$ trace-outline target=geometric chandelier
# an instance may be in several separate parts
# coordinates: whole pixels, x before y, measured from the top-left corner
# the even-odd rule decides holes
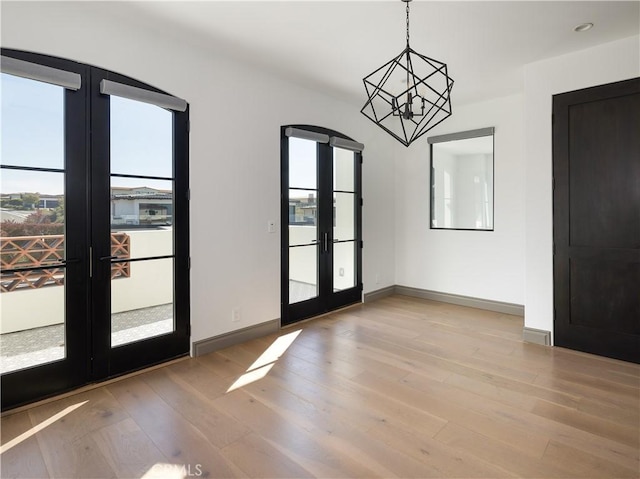
[[[448,76],[446,64],[420,54],[413,50],[409,44],[409,0],[400,0],[406,3],[406,48],[397,56],[363,79],[368,98],[361,112],[384,130],[406,146],[440,123],[452,114],[450,96],[454,81]]]

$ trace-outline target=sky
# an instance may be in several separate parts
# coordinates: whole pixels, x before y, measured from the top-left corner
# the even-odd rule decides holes
[[[290,137],[289,140],[289,188],[304,188],[317,189],[316,159],[317,143],[313,141]]]
[[[317,155],[317,143],[314,141],[291,137],[289,139],[289,185],[290,189],[301,188],[317,189],[317,163],[316,159]],[[354,178],[353,174],[354,168],[354,156],[353,152],[337,148],[333,148],[334,158],[333,177],[334,189],[351,191],[354,187]],[[295,192],[296,196],[301,195],[306,198],[309,193]]]
[[[0,163],[8,165],[64,169],[64,88],[3,73],[0,84]],[[164,177],[172,177],[172,113],[157,106],[113,96],[110,100],[111,173]],[[64,193],[64,174],[52,172],[31,172],[2,169],[0,173],[0,190],[3,194],[25,192],[56,195]],[[316,142],[294,138],[290,138],[290,187],[317,189],[316,168]],[[112,178],[112,186],[139,187],[143,186],[167,190],[173,189],[171,181],[119,178]],[[344,151],[348,156],[353,159],[352,153]]]
[[[0,85],[0,163],[8,165],[64,169],[64,88],[2,73]],[[156,106],[111,96],[111,173],[172,177],[172,113]],[[63,194],[63,173],[29,172],[1,169],[0,174],[0,190],[3,194],[21,192],[37,192],[43,194]],[[171,181],[114,178],[112,185],[117,186],[146,186],[171,190]]]

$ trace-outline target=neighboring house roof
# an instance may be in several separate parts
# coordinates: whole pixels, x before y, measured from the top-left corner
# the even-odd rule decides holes
[[[34,213],[34,211],[18,211],[14,210],[0,209],[0,221],[5,221],[9,220],[18,223],[24,222],[29,215]]]
[[[113,186],[110,188],[113,192],[114,190],[123,191],[130,191],[132,192],[138,190],[143,190],[156,192],[167,193],[171,193],[172,190],[166,190],[147,187],[146,186],[126,187]]]
[[[172,194],[117,194],[110,197],[114,200],[135,200],[139,199],[154,200],[172,200]]]

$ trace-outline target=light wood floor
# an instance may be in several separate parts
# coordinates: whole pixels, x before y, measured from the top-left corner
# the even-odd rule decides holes
[[[323,477],[502,478],[639,477],[640,366],[562,349],[521,343],[522,318],[401,296],[394,296],[289,328],[275,335],[194,359],[189,359],[2,418],[2,477],[136,477]]]

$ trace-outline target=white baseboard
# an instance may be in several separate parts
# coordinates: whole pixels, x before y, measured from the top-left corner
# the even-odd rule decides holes
[[[372,292],[364,293],[363,298],[363,302],[365,303],[377,300],[395,294],[395,290],[396,286],[387,286],[389,287],[382,288]]]
[[[523,341],[532,343],[537,344],[549,346],[551,345],[551,335],[550,331],[536,329],[534,328],[523,327]]]
[[[507,314],[519,316],[524,316],[524,306],[522,305],[497,301],[471,297],[447,293],[433,291],[410,287],[395,285],[395,294],[399,294],[414,297],[471,307]]]
[[[280,329],[280,318],[276,319],[217,336],[198,341],[193,343],[193,356],[196,357],[206,354],[254,339],[278,332]]]

